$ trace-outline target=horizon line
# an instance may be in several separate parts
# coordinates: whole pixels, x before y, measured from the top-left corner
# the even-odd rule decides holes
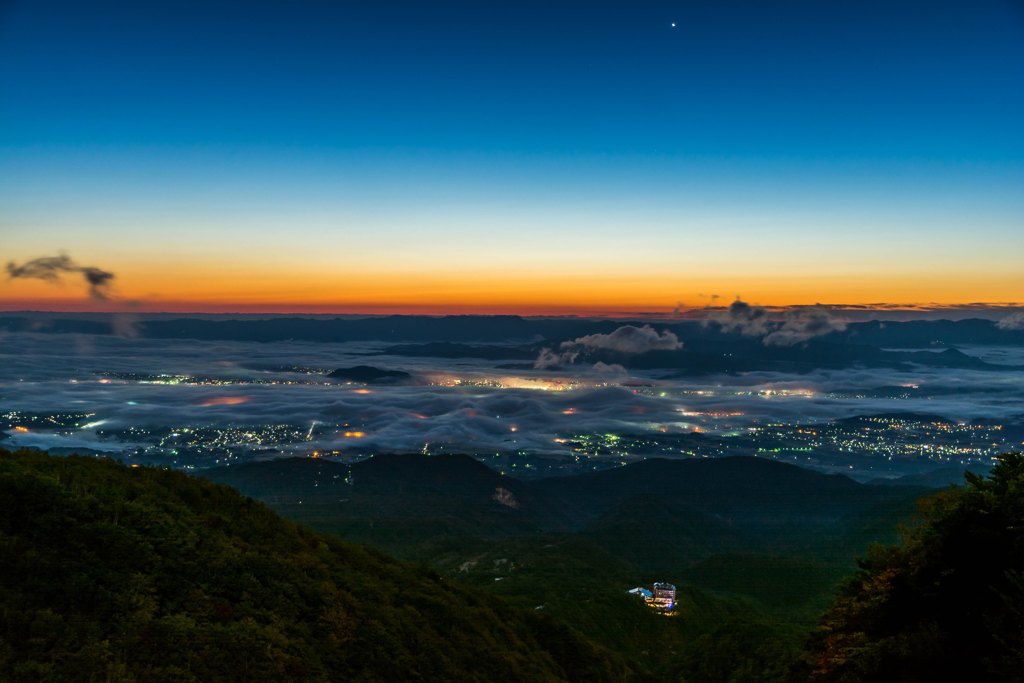
[[[460,316],[495,317],[501,316],[585,318],[601,317],[614,319],[629,318],[651,318],[680,320],[701,319],[706,314],[724,310],[732,303],[713,303],[702,306],[688,306],[681,304],[671,308],[654,307],[633,309],[560,306],[541,307],[531,306],[513,306],[389,305],[341,306],[310,304],[285,305],[265,304],[230,304],[195,307],[179,302],[157,308],[131,301],[108,300],[104,304],[93,300],[77,300],[51,300],[55,305],[20,300],[9,307],[0,299],[0,314],[149,315],[195,315],[344,316],[363,317],[416,316],[437,317]],[[860,314],[880,313],[897,314],[923,314],[949,312],[1008,313],[1024,310],[1024,302],[964,302],[960,303],[916,302],[895,303],[891,302],[791,304],[762,305],[755,301],[743,300],[772,312],[817,308],[839,313]]]

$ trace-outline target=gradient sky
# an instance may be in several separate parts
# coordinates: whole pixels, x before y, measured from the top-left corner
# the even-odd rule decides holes
[[[775,305],[814,303],[1024,301],[1024,7],[1014,0],[938,1],[498,2],[87,2],[10,0],[0,3],[0,257],[18,262],[64,250],[80,262],[116,271],[118,296],[155,310],[478,311],[557,312],[669,310],[679,302],[702,306],[710,293]],[[0,280],[0,308],[96,308],[73,277],[65,284]]]

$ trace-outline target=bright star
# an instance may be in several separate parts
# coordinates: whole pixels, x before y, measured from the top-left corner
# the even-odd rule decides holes
[[[672,22],[671,25],[672,28],[676,27],[676,23],[674,22]]]

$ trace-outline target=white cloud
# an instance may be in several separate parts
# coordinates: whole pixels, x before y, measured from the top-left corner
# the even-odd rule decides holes
[[[1005,317],[999,320],[996,324],[999,329],[1010,330],[1024,330],[1024,312],[1018,312]]]

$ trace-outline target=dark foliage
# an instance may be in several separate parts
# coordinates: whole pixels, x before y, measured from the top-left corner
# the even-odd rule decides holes
[[[173,472],[145,468],[131,469],[109,461],[0,450],[0,681],[97,681],[118,682],[398,680],[611,680],[627,678],[628,671],[571,629],[541,612],[521,610],[482,592],[452,584],[431,571],[395,562],[372,550],[324,537],[282,519],[263,505],[224,487]]]
[[[382,455],[351,465],[319,459],[287,459],[238,465],[202,474],[269,503],[283,515],[325,532],[377,546],[404,559],[427,563],[436,571],[500,596],[522,607],[553,615],[620,656],[636,670],[656,680],[731,680],[784,681],[840,581],[856,568],[855,560],[871,542],[896,540],[895,523],[912,514],[921,489],[860,485],[843,476],[826,475],[775,461],[741,457],[707,460],[647,461],[597,473],[552,479],[522,480],[500,474],[468,456]],[[625,593],[629,587],[664,580],[680,585],[678,617],[662,618]],[[494,494],[500,489],[509,494],[500,500]]]
[[[923,522],[908,533],[901,546],[873,548],[823,621],[808,663],[814,681],[1024,680],[1024,455],[1006,455],[986,479],[968,472],[965,487],[951,489],[922,501]]]

